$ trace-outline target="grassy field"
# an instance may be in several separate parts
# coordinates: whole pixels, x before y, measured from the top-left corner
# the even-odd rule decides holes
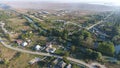
[[[119,68],[120,66],[119,64],[118,64],[106,63],[106,66],[109,68]]]
[[[29,68],[30,66],[28,63],[28,62],[36,57],[44,58],[42,56],[34,55],[23,53],[17,52],[13,50],[11,50],[7,48],[5,48],[1,43],[0,45],[0,50],[1,54],[0,52],[1,57],[0,58],[5,59],[4,64],[0,64],[0,68]],[[39,67],[39,65],[35,65],[38,67]]]
[[[6,48],[1,44],[0,43],[0,47],[1,57],[2,57],[7,60],[10,60],[15,54],[17,52]]]
[[[18,17],[14,18],[8,19],[8,22],[6,24],[8,28],[9,31],[11,29],[13,31],[18,32],[22,30],[27,30],[31,28],[28,26],[27,25],[27,21],[24,19]],[[10,28],[10,29],[9,30],[9,28]]]
[[[20,56],[15,59],[11,60],[9,64],[9,68],[25,68],[29,66],[28,62],[35,57],[33,56],[28,54],[22,53]]]

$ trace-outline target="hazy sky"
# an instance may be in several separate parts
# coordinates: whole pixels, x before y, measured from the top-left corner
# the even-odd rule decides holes
[[[120,0],[1,0],[4,1],[43,1],[56,2],[73,2],[71,3],[75,2],[79,3],[77,2],[89,3],[93,3],[102,4],[106,4],[119,5],[120,7]]]

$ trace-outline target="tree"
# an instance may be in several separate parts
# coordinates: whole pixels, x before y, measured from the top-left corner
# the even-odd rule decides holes
[[[99,52],[97,52],[97,58],[95,59],[100,60],[102,59],[102,54]]]
[[[65,51],[64,56],[69,56],[69,52],[67,51]]]
[[[54,28],[53,27],[50,31],[51,35],[55,36],[59,36],[60,38],[61,34],[60,31]]]
[[[120,35],[115,35],[112,39],[112,41],[116,44],[120,44]]]
[[[10,41],[11,41],[11,37],[10,34],[6,34],[6,38]]]
[[[68,32],[65,28],[62,33],[62,38],[67,40],[68,38]]]
[[[63,57],[63,61],[67,63],[68,65],[70,62],[64,55]]]
[[[85,52],[85,58],[90,59],[97,60],[101,60],[102,58],[102,54],[99,52],[94,51],[91,49],[86,49]]]
[[[114,35],[119,35],[120,33],[120,27],[119,27],[115,25],[115,27],[114,25],[112,30]]]
[[[73,68],[80,68],[77,64],[73,64],[72,67]]]
[[[120,52],[117,54],[116,55],[117,59],[120,60]]]
[[[83,45],[84,46],[88,48],[94,48],[94,43],[92,38],[91,37],[87,37],[84,42]]]
[[[113,43],[109,42],[101,42],[103,43],[99,43],[98,47],[98,51],[103,52],[101,53],[105,54],[113,56],[115,51],[115,48]]]
[[[101,60],[102,58],[102,54],[99,52],[93,51],[92,54],[92,59],[97,60]]]
[[[94,52],[93,51],[92,49],[86,49],[85,52],[85,58],[87,58],[91,59],[92,56],[90,55]]]
[[[75,46],[71,46],[71,51],[74,52],[75,52],[76,47]]]

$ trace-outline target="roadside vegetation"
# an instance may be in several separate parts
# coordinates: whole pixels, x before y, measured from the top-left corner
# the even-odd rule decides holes
[[[55,16],[49,15],[46,15],[51,17],[45,17],[39,18],[43,20],[44,21],[39,21],[36,19],[23,14],[18,14],[18,16],[13,14],[12,18],[6,15],[7,14],[1,11],[2,15],[0,18],[0,20],[5,21],[6,26],[5,27],[8,31],[12,33],[12,35],[6,34],[3,37],[10,41],[13,45],[13,47],[17,47],[33,51],[40,52],[46,52],[44,48],[45,46],[46,49],[46,43],[50,42],[54,42],[53,47],[57,49],[56,50],[54,53],[49,53],[61,56],[64,58],[62,60],[68,64],[71,62],[69,61],[68,61],[66,57],[70,57],[79,59],[84,61],[87,63],[89,63],[91,61],[96,61],[104,64],[105,63],[109,63],[111,64],[115,62],[103,61],[105,60],[104,56],[108,56],[114,58],[118,58],[116,59],[120,60],[120,53],[116,54],[115,51],[115,46],[116,44],[120,44],[119,40],[120,38],[120,28],[119,19],[118,19],[114,22],[111,21],[111,17],[109,22],[109,20],[102,26],[101,25],[94,27],[100,30],[100,31],[105,33],[109,36],[106,38],[101,38],[101,35],[97,35],[96,33],[98,32],[97,30],[95,34],[94,32],[91,28],[91,30],[84,29],[102,20],[110,12],[95,14],[89,15],[85,15],[82,17],[77,17],[71,16],[71,18],[69,18],[69,15],[67,16],[60,17],[62,20],[58,20],[60,18]],[[35,55],[31,55],[18,52],[9,51],[10,53],[10,59],[6,58],[4,58],[4,50],[1,49],[3,54],[0,55],[0,57],[3,56],[2,58],[5,59],[5,66],[17,68],[30,67],[28,63],[29,60],[37,56]],[[54,60],[56,59],[53,57],[51,58],[47,58],[48,60],[38,62],[30,66],[32,67],[36,66],[36,68],[43,67],[47,67],[47,64],[54,66],[54,63],[49,63]],[[27,44],[30,46],[23,47],[16,43],[16,39],[17,40],[27,41],[27,43],[29,39],[31,41]],[[35,45],[40,45],[42,48],[43,46],[43,50],[37,51],[35,49]],[[73,68],[78,68],[79,66],[75,64],[71,64],[73,65]],[[113,14],[113,15],[115,18],[119,18],[118,16],[116,17],[117,16]],[[80,19],[80,23],[76,23],[74,22],[78,22],[79,18]],[[65,24],[69,22],[67,21],[71,21],[70,22],[69,24]],[[119,62],[115,63],[116,65],[120,63]],[[26,63],[21,65],[18,65],[22,63]],[[0,32],[3,33],[2,30]],[[62,18],[65,17],[64,19]]]

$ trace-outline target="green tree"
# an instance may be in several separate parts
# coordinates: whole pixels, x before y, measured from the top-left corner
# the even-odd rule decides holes
[[[68,38],[68,32],[65,28],[62,33],[62,38],[67,40]]]
[[[119,61],[120,59],[120,51],[116,56]]]
[[[99,52],[93,51],[91,55],[92,55],[92,59],[97,60],[101,60],[102,58],[102,54]]]
[[[94,48],[94,43],[92,38],[91,37],[87,37],[83,42],[83,46],[87,47],[88,48]]]
[[[74,46],[75,45],[71,46],[71,51],[74,52],[75,52],[76,47]]]
[[[10,34],[6,34],[6,38],[10,41],[11,41],[11,37]]]
[[[65,51],[64,53],[64,57],[65,55],[66,57],[69,56],[69,52],[67,51]]]
[[[98,51],[103,52],[101,53],[105,54],[113,56],[115,51],[115,48],[113,43],[109,42],[101,42],[103,43],[99,43],[98,47]]]
[[[63,57],[63,61],[67,63],[68,65],[70,62],[64,55]]]
[[[116,44],[120,44],[120,35],[115,35],[112,39],[112,41]]]

